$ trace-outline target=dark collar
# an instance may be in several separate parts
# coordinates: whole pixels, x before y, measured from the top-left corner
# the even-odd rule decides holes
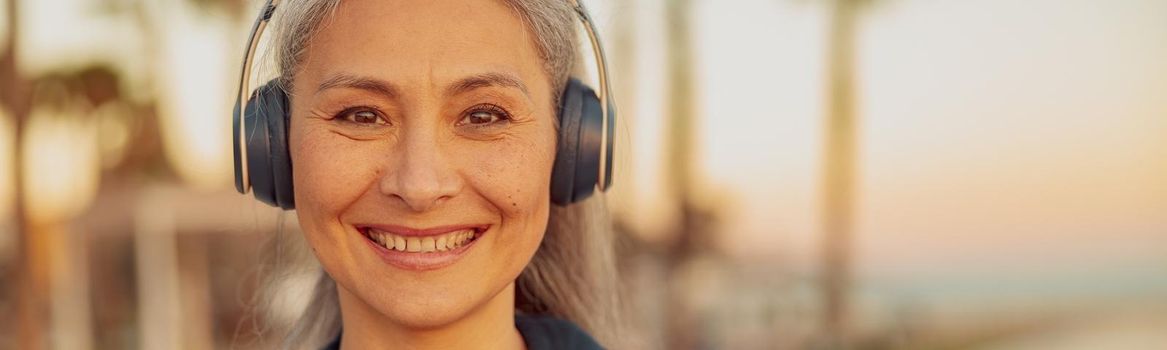
[[[515,324],[529,350],[602,350],[603,348],[589,335],[572,322],[548,316],[538,315],[516,315]],[[341,337],[339,335],[323,349],[325,350],[339,350]]]
[[[548,316],[538,315],[516,315],[515,323],[525,342],[528,350],[550,350],[554,349],[577,350],[598,350],[603,349],[593,338],[573,323],[569,321]]]

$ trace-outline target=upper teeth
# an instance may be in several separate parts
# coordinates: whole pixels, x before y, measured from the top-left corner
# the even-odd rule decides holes
[[[439,251],[445,251],[457,248],[464,245],[474,237],[474,229],[469,229],[449,232],[441,235],[420,237],[416,236],[402,236],[370,228],[368,231],[369,238],[387,248],[399,251],[416,252],[422,252],[420,253]]]

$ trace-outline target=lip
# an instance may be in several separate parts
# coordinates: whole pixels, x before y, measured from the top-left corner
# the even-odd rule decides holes
[[[477,226],[473,225],[447,226],[425,229],[414,229],[405,227],[389,225],[358,225],[356,227],[366,245],[376,253],[383,262],[404,270],[419,271],[435,270],[449,266],[455,263],[475,246],[479,239],[487,233],[490,226]],[[452,250],[423,253],[413,252],[406,252],[388,249],[368,238],[365,231],[371,228],[392,233],[396,235],[407,236],[431,236],[459,230],[475,229],[475,237],[469,243]]]

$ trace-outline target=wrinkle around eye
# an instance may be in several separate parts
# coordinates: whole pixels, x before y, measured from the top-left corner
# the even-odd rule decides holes
[[[304,118],[311,122],[304,126],[305,127],[324,131],[356,141],[367,141],[384,139],[390,137],[394,134],[391,125],[375,125],[365,126],[347,121],[340,121],[341,116],[337,116],[320,109],[314,109]]]
[[[365,127],[372,128],[389,126],[390,124],[387,117],[378,109],[371,107],[349,107],[334,115],[333,120],[339,123],[344,123],[361,127]],[[372,117],[373,119],[370,123],[356,120],[364,113],[364,118]]]
[[[532,113],[528,113],[520,115],[511,115],[508,119],[498,122],[481,126],[469,125],[455,126],[456,133],[462,137],[472,140],[483,141],[495,141],[511,139],[526,139],[540,132],[538,129],[537,116]]]

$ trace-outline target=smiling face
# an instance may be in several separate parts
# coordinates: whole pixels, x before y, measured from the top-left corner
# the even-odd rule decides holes
[[[427,328],[448,324],[493,301],[514,298],[505,292],[538,248],[548,221],[549,187],[555,149],[553,92],[538,52],[520,18],[503,3],[494,1],[396,1],[344,0],[311,41],[292,82],[289,138],[298,218],[307,240],[327,272],[337,281],[343,312],[374,312],[401,326]]]

